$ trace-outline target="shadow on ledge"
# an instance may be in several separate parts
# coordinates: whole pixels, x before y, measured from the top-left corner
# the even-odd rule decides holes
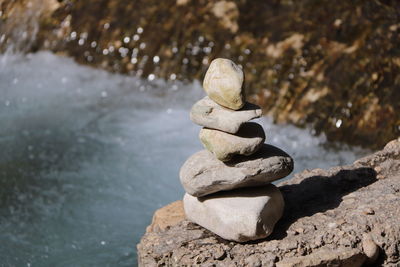
[[[285,211],[283,216],[277,224],[273,234],[266,239],[269,240],[279,240],[284,238],[287,234],[286,232],[292,223],[303,217],[310,216],[316,213],[326,211],[335,208],[339,206],[344,196],[361,188],[369,185],[376,181],[376,172],[371,168],[359,168],[352,170],[341,170],[336,175],[330,176],[314,176],[307,178],[298,184],[286,185],[279,187],[285,199]]]

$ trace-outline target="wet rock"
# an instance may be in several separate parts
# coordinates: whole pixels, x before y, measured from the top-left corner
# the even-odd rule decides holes
[[[225,239],[240,242],[265,238],[272,232],[276,222],[279,220],[283,213],[284,203],[283,198],[278,188],[271,184],[263,187],[251,188],[245,188],[229,191],[216,193],[210,196],[199,198],[194,197],[186,193],[183,201],[186,218],[200,225]]]
[[[260,107],[256,105],[246,102],[244,106],[240,110],[234,111],[230,109],[225,108],[212,101],[209,97],[205,97],[199,101],[192,107],[190,115],[191,120],[195,123],[201,126],[214,129],[220,130],[225,132],[235,134],[239,129],[242,124],[256,118],[258,118],[262,115],[262,111]]]
[[[248,122],[243,124],[239,131],[235,135],[212,129],[204,128],[200,131],[199,137],[202,143],[206,149],[213,153],[218,160],[224,161],[228,161],[232,159],[234,155],[244,155],[248,156],[253,154],[260,149],[263,144],[265,140],[265,134],[262,126],[256,123]]]
[[[244,75],[242,69],[229,59],[217,58],[212,61],[206,73],[203,81],[203,85],[204,89],[209,97],[214,101],[222,106],[235,110],[237,110],[243,107],[245,102],[244,99],[244,93],[242,87],[244,79]]]
[[[186,192],[193,196],[199,197],[224,190],[229,190],[237,188],[264,185],[288,175],[293,169],[293,159],[283,151],[278,148],[271,145],[264,144],[257,153],[247,157],[241,156],[237,156],[231,162],[224,163],[215,158],[213,154],[206,150],[200,151],[193,155],[185,162],[180,171],[180,180]]]

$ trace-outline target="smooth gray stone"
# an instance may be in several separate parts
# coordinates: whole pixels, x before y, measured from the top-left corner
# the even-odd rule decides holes
[[[223,238],[229,240],[240,242],[245,242],[251,240],[255,240],[264,238],[271,234],[276,223],[282,216],[284,208],[284,200],[280,191],[276,186],[270,184],[266,186],[254,188],[243,188],[225,192],[221,192],[208,196],[200,198],[194,197],[186,193],[183,200],[185,213],[187,218]]]
[[[293,161],[291,157],[283,151],[276,147],[268,144],[263,144],[259,151],[250,156],[236,156],[230,161],[225,163],[217,159],[212,153],[207,150],[200,151],[191,156],[184,164],[181,168],[180,173],[180,180],[186,192],[193,196],[200,197],[220,191],[232,190],[238,188],[265,185],[288,175],[293,169]]]
[[[199,136],[200,139],[205,148],[214,154],[217,159],[223,161],[228,161],[232,159],[234,155],[249,155],[253,154],[259,150],[263,144],[265,140],[265,134],[262,126],[254,122],[245,122],[236,134],[232,134],[217,130],[206,128],[204,128],[200,131]]]
[[[236,111],[222,107],[212,100],[207,96],[195,103],[192,108],[190,114],[190,118],[193,122],[197,124],[208,128],[215,129],[234,134],[238,132],[239,129],[242,124],[251,120],[257,118],[261,117],[262,111],[260,107],[256,105],[246,102],[243,108]]]
[[[203,82],[203,87],[209,97],[218,104],[231,109],[237,110],[243,107],[245,101],[244,94],[242,86],[244,79],[244,75],[242,69],[232,61],[228,59],[221,58],[217,58],[212,61],[205,75]]]

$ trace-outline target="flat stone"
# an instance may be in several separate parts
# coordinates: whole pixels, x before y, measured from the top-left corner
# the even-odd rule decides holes
[[[207,96],[195,103],[191,110],[190,115],[191,120],[198,125],[213,129],[215,129],[234,134],[237,132],[242,124],[251,120],[257,118],[261,117],[262,113],[262,109],[258,106],[247,102],[245,104],[241,109],[236,111],[222,107]]]
[[[231,191],[221,192],[206,197],[196,198],[186,193],[183,200],[185,213],[187,218],[223,238],[229,240],[240,242],[261,239],[266,237],[271,234],[276,223],[282,217],[284,206],[284,201],[281,193],[276,186],[269,184],[270,185],[253,188],[244,188]]]
[[[213,153],[218,160],[224,161],[228,161],[232,159],[234,155],[244,155],[248,156],[254,153],[260,149],[263,144],[265,140],[265,134],[262,126],[256,123],[252,122],[248,122],[243,124],[239,131],[235,135],[221,131],[207,128],[203,128],[200,132],[199,137],[202,143],[206,149]]]
[[[206,92],[211,99],[220,105],[234,110],[238,110],[244,106],[244,95],[242,87],[244,76],[242,69],[229,59],[217,58],[212,61],[206,73],[205,77],[203,81],[203,86]]]
[[[180,171],[180,180],[186,192],[197,197],[203,196],[220,191],[231,190],[236,188],[257,186],[261,185],[265,185],[288,175],[293,169],[293,161],[291,157],[283,151],[276,147],[264,143],[258,152],[250,156],[235,156],[232,161],[224,163],[216,158],[212,153],[207,150],[203,150],[198,152],[193,155],[185,162]]]

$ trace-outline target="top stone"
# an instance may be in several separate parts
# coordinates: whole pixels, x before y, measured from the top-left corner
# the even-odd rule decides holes
[[[242,69],[229,59],[218,58],[212,61],[207,71],[203,82],[203,86],[206,92],[211,99],[220,105],[234,110],[237,110],[243,107],[245,103],[242,87],[244,76]]]

